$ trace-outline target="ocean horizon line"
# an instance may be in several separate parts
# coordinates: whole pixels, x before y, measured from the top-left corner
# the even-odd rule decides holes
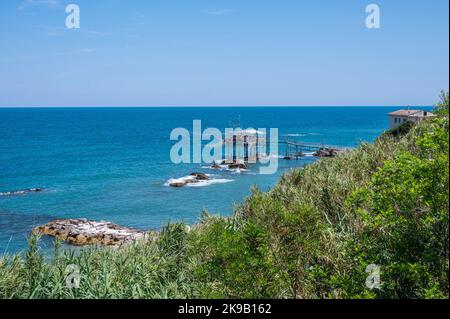
[[[229,106],[225,105],[211,106],[205,106],[201,105],[197,106],[193,105],[175,105],[171,106],[0,106],[0,109],[106,109],[110,108],[119,109],[165,109],[174,108],[172,109],[181,108],[214,108],[218,109],[222,108],[395,108],[433,108],[433,105],[310,105],[270,105],[253,105],[243,106],[233,105]]]

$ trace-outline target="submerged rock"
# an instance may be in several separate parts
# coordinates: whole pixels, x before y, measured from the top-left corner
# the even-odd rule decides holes
[[[108,222],[100,221],[102,222],[91,221],[84,219],[66,219],[62,220],[56,220],[41,226],[36,227],[31,231],[35,235],[45,235],[54,237],[65,241],[71,244],[80,246],[89,245],[119,246],[125,244],[135,242],[135,241],[147,238],[148,234],[146,232],[131,228],[124,227]]]

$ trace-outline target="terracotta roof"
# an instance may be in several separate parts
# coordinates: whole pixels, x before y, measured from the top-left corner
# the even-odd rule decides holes
[[[413,117],[434,117],[435,115],[436,114],[427,111],[419,110],[399,110],[388,114],[394,116]]]

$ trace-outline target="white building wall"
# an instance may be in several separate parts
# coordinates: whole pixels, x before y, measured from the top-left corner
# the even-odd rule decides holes
[[[391,115],[390,118],[390,128],[392,129],[396,128],[402,124],[407,121],[411,121],[416,123],[420,122],[420,121],[422,118],[417,117],[399,116]]]

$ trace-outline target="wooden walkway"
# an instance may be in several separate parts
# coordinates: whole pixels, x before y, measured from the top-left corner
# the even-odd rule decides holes
[[[315,143],[311,143],[299,141],[287,137],[283,140],[278,140],[277,144],[283,146],[283,149],[279,150],[279,154],[282,155],[285,160],[299,159],[305,156],[324,157],[334,157],[349,149],[337,146]],[[241,135],[234,135],[230,138],[224,140],[224,144],[233,144],[233,160],[237,161],[239,157],[248,162],[250,158],[259,158],[259,146],[266,144],[266,146],[271,144],[270,138],[263,138],[265,139],[255,138],[254,134],[250,137],[246,133]],[[241,156],[237,156],[237,149],[244,150]]]
[[[280,154],[284,154],[284,159],[290,160],[293,159],[298,159],[304,156],[309,153],[309,154],[313,153],[315,156],[322,157],[331,157],[337,155],[342,152],[348,150],[348,148],[340,147],[336,146],[317,143],[310,143],[306,142],[296,141],[286,139],[278,142],[279,145],[284,145],[284,152],[280,152]],[[270,140],[267,140],[266,143],[270,145]]]

